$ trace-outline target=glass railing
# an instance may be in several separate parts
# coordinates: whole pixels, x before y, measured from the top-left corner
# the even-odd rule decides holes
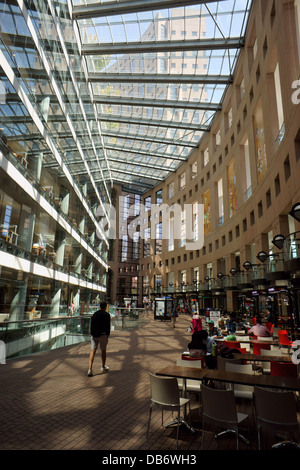
[[[245,192],[244,195],[244,202],[245,202],[251,197],[252,193],[252,187],[251,184]]]
[[[252,273],[250,272],[239,272],[237,276],[237,285],[242,285],[251,284],[252,278]]]
[[[232,289],[237,288],[237,279],[234,275],[233,277],[226,276],[223,280],[223,285],[224,289]]]
[[[220,216],[217,220],[217,227],[219,227],[224,224],[224,216]]]
[[[91,340],[90,339],[90,326],[92,314],[67,317],[48,319],[39,319],[28,321],[4,321],[0,322],[0,340],[5,344],[6,354],[6,358],[10,358],[32,354],[43,351],[47,351]],[[110,307],[111,325],[111,330],[129,330],[143,325],[146,320],[145,315],[145,309],[135,308],[127,309],[114,307]]]
[[[32,172],[26,168],[10,150],[7,146],[6,152],[1,146],[0,148],[6,157],[13,163],[15,167],[31,184],[40,194],[57,212],[77,233],[81,238],[88,246],[92,250],[101,257],[103,258],[103,254],[100,253],[97,247],[94,246],[89,237],[85,237],[83,233],[82,233],[74,220],[64,213],[60,206],[50,194],[35,178]],[[74,184],[78,189],[79,192],[82,192],[82,189],[76,181]],[[82,193],[82,199],[85,200],[86,204],[89,205],[89,202]],[[37,261],[43,263],[43,259],[39,260],[40,256],[37,256]],[[47,258],[47,262],[51,262],[51,258],[49,255]],[[105,262],[108,261],[104,259]]]
[[[257,266],[253,266],[252,268],[253,272],[253,276],[252,279],[255,280],[262,280],[266,279],[266,266],[264,265],[259,265]]]
[[[16,245],[13,245],[0,237],[0,251],[3,251],[37,264],[50,268],[56,271],[71,275],[76,278],[85,281],[93,282],[100,285],[103,285],[105,279],[100,279],[96,280],[93,272],[92,277],[87,274],[74,272],[69,266],[62,266],[54,262],[51,258],[46,256],[44,257],[28,251]]]
[[[300,258],[300,232],[294,232],[296,233],[291,233],[289,236],[285,237],[283,249],[284,261],[287,261]]]
[[[270,255],[267,266],[267,272],[270,273],[283,272],[284,270],[284,260],[281,258],[277,257],[273,255]]]

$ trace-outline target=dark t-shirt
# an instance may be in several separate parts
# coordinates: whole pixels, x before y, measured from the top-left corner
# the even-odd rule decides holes
[[[96,338],[102,335],[103,334],[110,335],[110,317],[109,313],[104,310],[97,310],[93,315],[91,321],[91,335]]]

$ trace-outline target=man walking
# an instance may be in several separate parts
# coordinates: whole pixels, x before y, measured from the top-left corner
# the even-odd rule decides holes
[[[92,368],[95,355],[99,345],[101,350],[102,364],[101,371],[108,371],[109,369],[106,365],[106,350],[110,333],[110,326],[111,320],[110,315],[108,312],[108,304],[105,300],[100,303],[100,310],[96,311],[93,315],[91,321],[91,350],[89,358],[89,365],[88,376],[93,376]]]

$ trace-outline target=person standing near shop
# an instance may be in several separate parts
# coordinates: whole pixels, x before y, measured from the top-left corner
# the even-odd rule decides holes
[[[104,372],[109,370],[109,367],[106,366],[106,352],[108,341],[110,334],[111,320],[110,315],[108,312],[108,304],[105,300],[100,303],[100,309],[93,314],[91,321],[91,350],[89,358],[89,365],[88,376],[93,376],[92,368],[96,352],[99,346],[101,350],[102,368],[100,369]]]
[[[172,310],[171,313],[171,323],[173,327],[174,328],[175,328],[176,322],[177,317],[178,317],[177,307],[178,306],[174,305]]]

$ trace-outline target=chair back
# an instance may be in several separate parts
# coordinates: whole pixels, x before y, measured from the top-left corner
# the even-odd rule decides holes
[[[246,352],[250,352],[250,347],[251,345],[249,344],[250,338],[248,335],[241,336],[237,336],[236,334],[236,340],[240,342],[240,347],[246,349]]]
[[[271,350],[263,350],[262,355],[265,356],[278,356],[278,352],[275,351],[275,350],[269,349]],[[271,367],[271,362],[263,362],[263,372],[266,373],[270,373]]]
[[[286,330],[282,330],[278,332],[279,343],[282,345],[289,346],[290,344],[290,342],[288,334]]]
[[[278,332],[279,331],[281,331],[281,328],[275,327],[273,325],[272,332],[273,338],[277,338],[279,337]]]
[[[202,360],[201,358],[192,361],[178,358],[176,362],[177,367],[178,366],[196,368],[202,368]]]
[[[204,358],[200,357],[193,357],[187,356],[182,354],[181,359],[182,360],[186,362],[186,363],[182,365],[186,366],[186,365],[187,362],[201,363],[201,367],[204,367]],[[197,365],[194,366],[197,367]],[[193,365],[192,367],[194,367]]]
[[[220,356],[217,356],[217,366],[218,370],[225,370],[226,368],[226,364],[228,363],[241,364],[241,359],[236,359],[224,358]]]
[[[254,342],[252,343],[253,347],[253,354],[260,355],[261,355],[261,350],[269,350],[271,349],[271,345],[269,344],[263,344]]]
[[[273,338],[272,337],[262,336],[258,336],[257,339],[258,341],[271,342],[273,341]]]
[[[271,334],[273,331],[273,323],[271,321],[267,321],[265,324],[268,329],[270,332]]]
[[[228,363],[226,364],[226,368],[225,370],[229,372],[234,372],[246,374],[253,375],[253,369],[252,364],[232,364]],[[235,396],[239,396],[243,395],[244,397],[247,396],[252,399],[254,390],[253,386],[249,385],[237,384],[233,384],[233,388],[235,395]]]
[[[231,372],[236,372],[246,374],[253,374],[253,371],[252,364],[242,364],[226,363],[225,370]]]
[[[286,363],[274,361],[273,362],[272,360],[270,369],[270,373],[272,376],[291,377],[296,377],[298,376],[297,365],[293,363]]]
[[[262,355],[271,356],[277,356],[279,355],[278,351],[271,349],[267,349],[269,350],[264,349],[262,353]]]
[[[154,375],[150,373],[150,380],[151,400],[155,402],[162,405],[178,405],[179,407],[180,401],[179,389],[178,386],[177,379],[173,377],[163,377]]]
[[[240,350],[238,351],[242,354],[246,354],[247,352],[247,348],[236,348]]]
[[[294,392],[290,391],[275,391],[255,386],[254,389],[255,405],[256,415],[258,419],[266,422],[275,424],[296,425],[297,423],[297,410]]]
[[[203,414],[212,419],[226,423],[237,423],[237,415],[235,399],[234,395],[233,390],[223,390],[213,389],[202,385],[201,390],[202,408]]]
[[[265,325],[272,334],[272,322],[266,322]]]
[[[224,343],[226,347],[227,346],[229,348],[240,348],[240,342],[238,341],[226,341],[225,339]]]

